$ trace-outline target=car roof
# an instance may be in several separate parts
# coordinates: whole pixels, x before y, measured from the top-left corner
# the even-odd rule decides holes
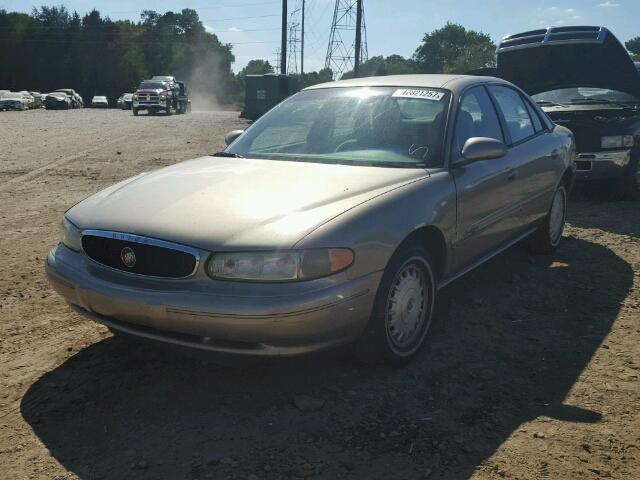
[[[491,82],[509,84],[509,83],[503,80],[493,77],[458,75],[430,74],[414,74],[410,75],[397,75],[357,78],[314,85],[303,90],[309,90],[327,88],[362,87],[418,87],[441,88],[450,90],[455,93],[459,93],[469,86],[476,84],[482,84]]]

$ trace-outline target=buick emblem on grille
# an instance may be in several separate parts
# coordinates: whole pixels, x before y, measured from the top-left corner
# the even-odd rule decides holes
[[[124,265],[129,268],[133,268],[137,261],[135,253],[133,249],[129,247],[124,247],[120,253],[120,257]]]

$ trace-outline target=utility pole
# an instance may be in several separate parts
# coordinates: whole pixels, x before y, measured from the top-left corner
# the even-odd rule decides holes
[[[301,32],[301,59],[300,57],[301,63],[301,74],[304,74],[304,54],[305,32],[305,6],[306,0],[302,0],[302,9]]]
[[[357,0],[356,15],[356,23],[355,44],[354,67],[354,76],[357,77],[359,76],[359,71],[361,56],[361,48],[362,16],[362,0]]]
[[[287,72],[287,11],[288,13],[287,4],[287,0],[282,0],[282,24],[281,41],[280,64],[280,68],[281,74],[285,75]]]

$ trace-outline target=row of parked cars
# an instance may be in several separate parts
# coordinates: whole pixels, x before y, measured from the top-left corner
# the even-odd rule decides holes
[[[14,92],[7,90],[0,90],[0,110],[26,110],[36,108],[41,108],[43,105],[44,98],[43,94],[36,92],[24,91]]]
[[[62,109],[66,110],[70,109],[81,108],[85,106],[83,98],[73,89],[68,89],[59,89],[49,93],[42,93],[35,91],[24,91],[14,92],[7,90],[0,90],[0,111],[9,110],[16,110],[21,111],[40,108],[53,109]],[[125,109],[131,109],[133,102],[133,93],[125,93],[118,98],[117,103],[118,108]],[[107,96],[95,95],[91,101],[90,106],[94,108],[109,108],[110,104]]]

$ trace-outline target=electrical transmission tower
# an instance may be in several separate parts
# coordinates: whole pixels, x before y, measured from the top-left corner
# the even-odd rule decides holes
[[[364,17],[364,8],[361,0],[336,0],[325,64],[325,68],[330,68],[333,72],[335,78],[340,78],[345,72],[357,69],[357,66],[368,59],[366,28]],[[359,18],[361,27],[358,36],[358,22]],[[361,37],[360,44],[356,43],[357,37]],[[356,62],[356,53],[359,49],[359,57]]]
[[[300,23],[291,21],[289,24],[288,39],[288,51],[287,74],[291,75],[298,74],[298,46],[301,42],[300,37]],[[293,12],[291,16],[292,16],[297,12]]]

